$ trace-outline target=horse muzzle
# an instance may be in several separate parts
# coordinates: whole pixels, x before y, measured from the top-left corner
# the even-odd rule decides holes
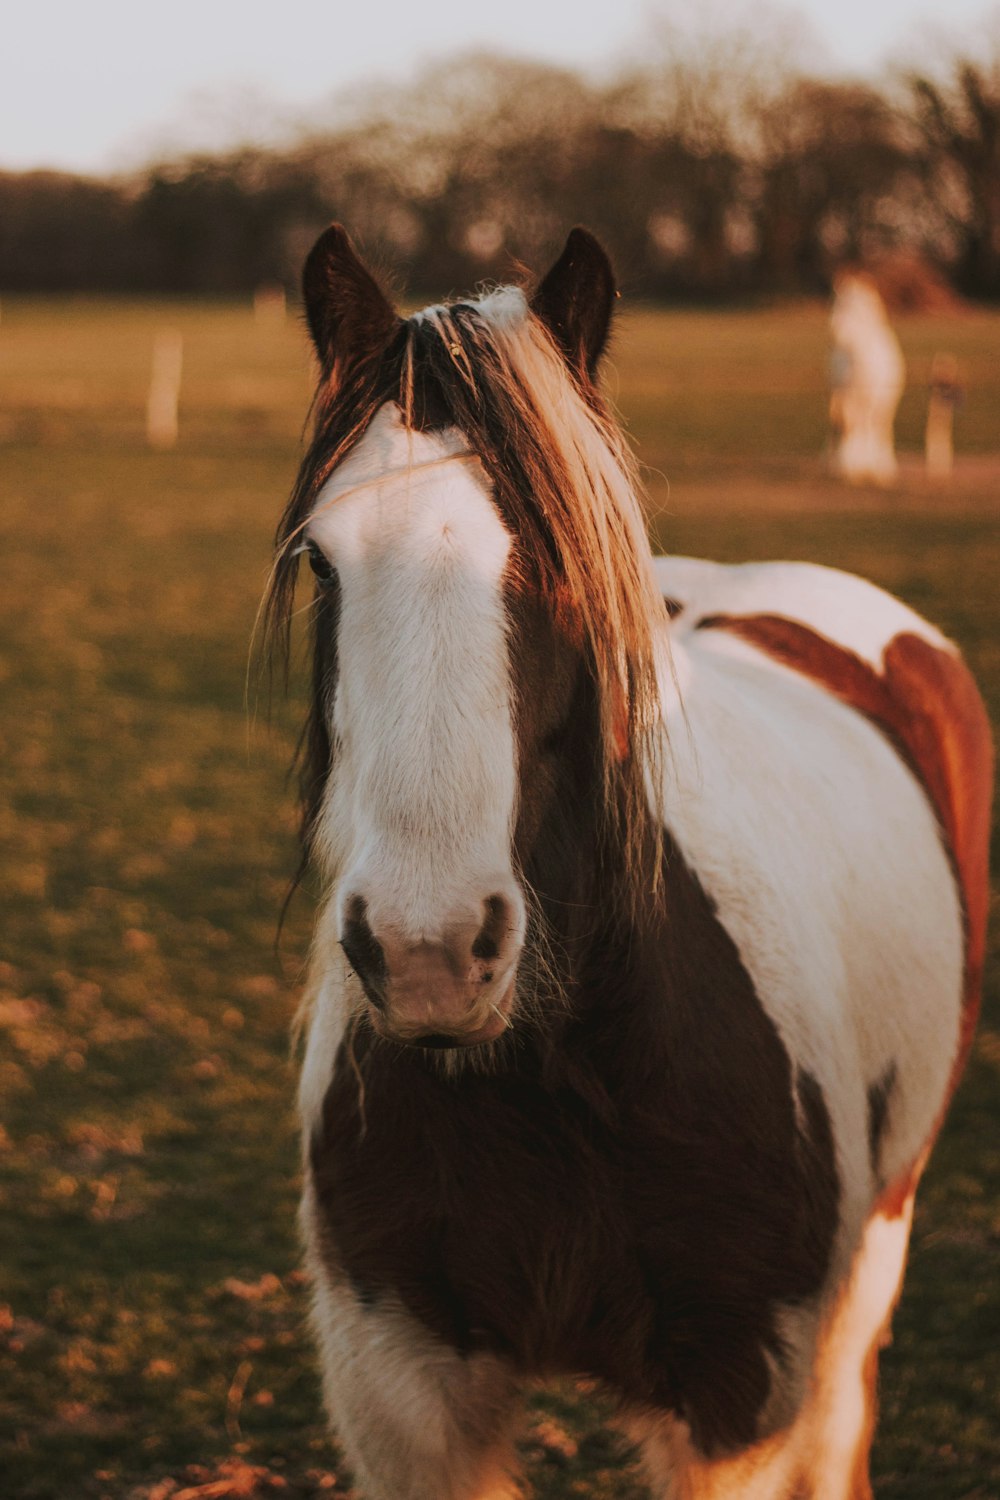
[[[521,938],[513,927],[504,900],[497,896],[485,904],[486,917],[481,921],[453,925],[441,940],[405,941],[388,929],[375,933],[368,919],[366,903],[358,897],[348,905],[340,943],[369,1001],[371,1023],[377,1034],[405,1045],[436,1049],[470,1047],[495,1040],[510,1027]]]
[[[491,982],[484,983],[471,980],[455,983],[427,953],[420,953],[410,971],[402,970],[395,981],[389,980],[381,1004],[371,1003],[371,1025],[379,1035],[404,1045],[435,1049],[465,1048],[496,1040],[509,1028],[515,985],[511,976],[501,990]]]
[[[511,981],[506,991],[495,1000],[483,1003],[482,997],[468,1006],[461,1016],[433,1004],[422,1007],[420,1013],[408,1015],[397,1006],[387,1006],[384,1011],[372,1007],[371,1023],[377,1034],[403,1045],[436,1050],[469,1048],[496,1040],[510,1027],[514,985]]]

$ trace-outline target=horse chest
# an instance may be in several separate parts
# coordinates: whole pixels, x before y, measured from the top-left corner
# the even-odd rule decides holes
[[[570,1089],[551,1090],[516,1074],[443,1080],[409,1059],[380,1067],[373,1053],[366,1074],[365,1125],[359,1118],[356,1083],[349,1067],[339,1066],[325,1101],[322,1134],[314,1141],[311,1164],[323,1237],[331,1257],[366,1301],[394,1295],[430,1330],[459,1351],[490,1350],[526,1374],[579,1373],[601,1379],[625,1399],[683,1410],[708,1443],[748,1441],[769,1387],[767,1355],[773,1343],[775,1303],[816,1291],[817,1268],[792,1245],[801,1238],[790,1201],[800,1189],[776,1154],[762,1165],[716,1110],[651,1113],[640,1098],[607,1120]],[[758,1191],[762,1175],[783,1197],[770,1202]]]

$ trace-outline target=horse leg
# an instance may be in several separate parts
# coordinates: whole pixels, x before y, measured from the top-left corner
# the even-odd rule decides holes
[[[899,1297],[905,1269],[917,1173],[882,1195],[866,1224],[850,1276],[834,1308],[821,1339],[812,1393],[803,1420],[803,1463],[800,1488],[804,1500],[872,1500],[868,1461],[876,1423],[878,1358],[880,1350],[889,1342],[892,1316]]]
[[[799,1492],[794,1487],[797,1475],[797,1426],[760,1443],[745,1452],[725,1459],[708,1460],[694,1450],[685,1424],[672,1418],[657,1419],[646,1416],[625,1423],[625,1431],[640,1447],[643,1466],[653,1500],[800,1500]]]
[[[349,1287],[316,1268],[313,1319],[321,1354],[326,1402],[332,1425],[365,1500],[512,1500],[521,1493],[515,1481],[514,1420],[519,1404],[513,1379],[497,1360],[483,1356],[462,1357],[431,1335],[399,1305],[383,1300],[367,1307]]]
[[[869,1474],[869,1455],[876,1422],[878,1355],[888,1341],[891,1319],[902,1286],[918,1171],[883,1194],[868,1219],[848,1277],[821,1326],[809,1388],[795,1422],[740,1454],[721,1459],[706,1459],[693,1448],[685,1424],[673,1418],[641,1416],[625,1424],[628,1434],[640,1445],[654,1500],[873,1500]]]

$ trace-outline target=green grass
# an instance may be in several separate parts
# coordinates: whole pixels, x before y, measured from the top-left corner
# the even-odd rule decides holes
[[[310,920],[308,894],[297,903],[276,955],[275,925],[294,856],[294,809],[286,777],[300,705],[278,703],[270,727],[243,702],[247,650],[276,516],[293,474],[309,391],[309,363],[298,327],[257,328],[248,310],[220,306],[4,302],[0,336],[3,589],[0,593],[0,845],[5,902],[0,999],[0,1496],[140,1500],[217,1477],[220,1462],[240,1459],[304,1496],[334,1492],[325,1475],[347,1481],[320,1414],[294,1225],[298,1170],[287,1037]],[[1000,429],[999,316],[909,322],[902,331],[914,379],[899,420],[904,447],[918,448],[925,369],[939,346],[960,354],[971,389],[958,432],[971,470],[950,489],[930,490],[913,470],[893,495],[843,491],[822,476],[825,329],[819,308],[727,315],[633,314],[617,342],[611,382],[645,460],[672,481],[652,480],[663,546],[717,557],[800,556],[857,570],[898,592],[957,636],[1000,716],[1000,539],[990,454]],[[922,1191],[910,1276],[884,1367],[883,1417],[874,1460],[879,1500],[998,1500],[1000,1487],[1000,998],[994,940],[984,1029]],[[564,1388],[541,1399],[529,1452],[533,1490],[544,1500],[638,1500],[637,1479],[589,1399]],[[142,443],[142,412],[152,336],[163,325],[186,335],[180,446],[172,454],[149,454]]]

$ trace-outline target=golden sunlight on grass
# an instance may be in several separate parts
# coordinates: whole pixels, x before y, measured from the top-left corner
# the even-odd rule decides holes
[[[294,858],[295,813],[286,774],[301,714],[297,687],[266,724],[266,694],[243,701],[248,641],[269,560],[270,535],[294,473],[311,378],[304,338],[294,320],[262,326],[237,306],[5,302],[0,337],[0,437],[4,482],[0,665],[6,708],[0,728],[0,843],[6,899],[0,989],[0,1493],[25,1500],[184,1500],[188,1497],[344,1494],[350,1482],[322,1420],[294,1227],[298,1172],[288,1034],[310,921],[309,892],[297,899],[276,955],[276,923]],[[997,525],[1000,314],[902,324],[912,377],[899,425],[905,455],[919,450],[927,371],[939,347],[959,354],[971,393],[958,425],[959,472],[951,489],[929,488],[912,459],[895,493],[846,492],[823,475],[826,328],[821,308],[715,314],[629,312],[616,342],[610,384],[653,475],[657,535],[664,548],[722,557],[800,556],[857,570],[898,592],[960,640],[996,714],[1000,708],[1000,544]],[[995,936],[983,1032],[923,1192],[895,1344],[884,1359],[883,1418],[875,1456],[879,1500],[994,1500],[1000,1493],[1000,997]],[[636,1471],[588,1392],[563,1386],[539,1398],[525,1444],[535,1494],[545,1500],[640,1500]],[[185,341],[179,446],[166,454],[145,449],[142,417],[153,337],[159,326],[178,327]]]

